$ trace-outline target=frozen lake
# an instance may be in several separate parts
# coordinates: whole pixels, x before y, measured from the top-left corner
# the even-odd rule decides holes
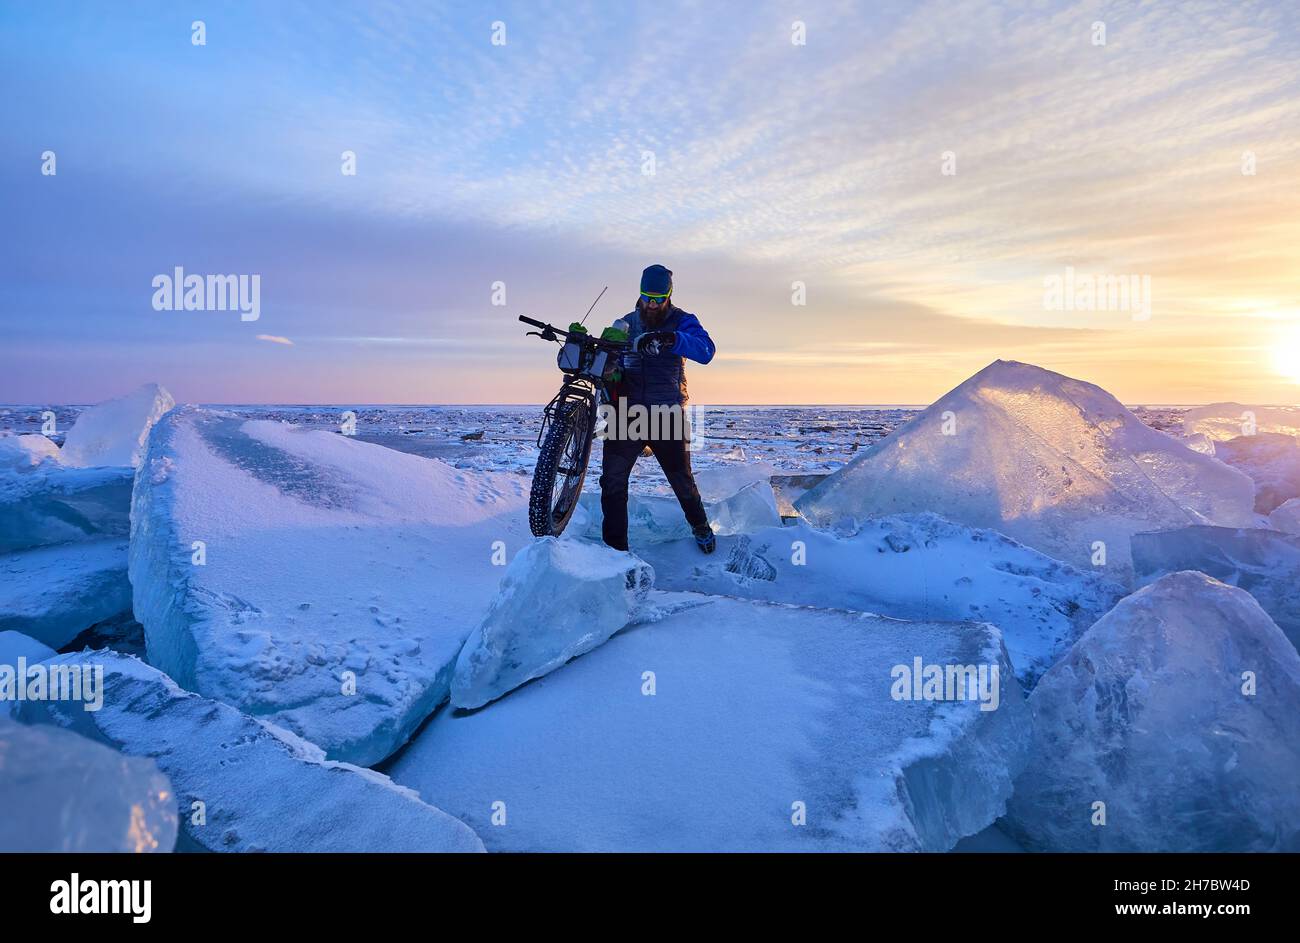
[[[439,459],[460,468],[531,474],[537,455],[536,438],[541,425],[542,405],[447,405],[425,406],[363,405],[216,405],[211,406],[256,419],[281,420],[310,427],[340,430],[352,413],[357,437],[405,452]],[[889,434],[923,407],[912,405],[820,405],[786,406],[722,405],[697,407],[702,419],[703,446],[691,456],[696,469],[764,461],[780,475],[825,475],[844,465],[859,451]],[[0,428],[22,433],[41,432],[43,411],[54,412],[57,442],[85,406],[0,406]],[[1131,407],[1140,418],[1157,429],[1177,432],[1185,406]],[[647,458],[637,463],[632,480],[633,490],[640,493],[669,493],[655,460]],[[588,490],[598,487],[599,455],[595,453],[586,485]]]

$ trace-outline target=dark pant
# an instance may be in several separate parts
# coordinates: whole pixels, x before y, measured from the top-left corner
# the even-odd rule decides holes
[[[649,446],[663,471],[679,502],[690,525],[695,528],[707,525],[708,521],[701,497],[693,477],[686,440],[680,439],[659,439],[649,440],[606,439],[603,446],[602,473],[600,479],[604,542],[615,549],[628,551],[628,484],[630,474],[644,446]]]

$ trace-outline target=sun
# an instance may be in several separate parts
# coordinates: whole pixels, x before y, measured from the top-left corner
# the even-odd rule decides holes
[[[1272,364],[1275,371],[1295,383],[1300,383],[1300,325],[1295,324],[1282,328],[1276,336],[1271,351]]]

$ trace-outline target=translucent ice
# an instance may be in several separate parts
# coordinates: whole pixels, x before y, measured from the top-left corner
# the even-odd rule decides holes
[[[1140,530],[1204,523],[1246,527],[1253,523],[1253,484],[1247,476],[1146,425],[1101,388],[1027,364],[995,361],[798,499],[795,508],[819,526],[898,513],[929,511],[961,523],[998,530],[1035,549],[1084,568],[1103,558],[1107,572],[1126,580],[1130,574],[1128,536]]]
[[[68,468],[56,463],[46,461],[35,466],[0,469],[0,553],[32,548],[93,537],[126,537],[129,532],[129,512],[134,473],[127,467]]]
[[[1250,595],[1196,571],[1171,574],[1129,596],[1093,626],[1042,679],[1030,697],[1034,734],[1030,764],[1017,781],[1004,826],[1025,846],[1034,850],[1147,852],[1300,851],[1300,725],[1300,655]]]
[[[0,852],[169,852],[176,843],[178,828],[177,801],[170,782],[151,759],[123,755],[116,750],[59,727],[42,724],[28,726],[8,719],[0,712]]]
[[[147,384],[129,394],[91,407],[81,413],[66,436],[61,452],[63,463],[72,466],[138,466],[143,456],[150,429],[175,403],[169,392],[156,384]]]
[[[1148,583],[1168,574],[1182,570],[1196,570],[1250,593],[1293,643],[1300,646],[1300,536],[1263,528],[1228,528],[1198,526],[1174,530],[1135,534],[1131,540],[1136,575],[1141,582]]]
[[[1300,441],[1293,436],[1277,433],[1259,433],[1218,442],[1215,454],[1219,459],[1247,474],[1255,483],[1255,510],[1266,515],[1288,500],[1300,496]]]

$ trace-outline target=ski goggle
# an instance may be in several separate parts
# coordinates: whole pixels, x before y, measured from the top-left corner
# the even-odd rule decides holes
[[[649,304],[656,305],[667,301],[671,293],[651,293],[641,292],[640,296],[641,300]]]

